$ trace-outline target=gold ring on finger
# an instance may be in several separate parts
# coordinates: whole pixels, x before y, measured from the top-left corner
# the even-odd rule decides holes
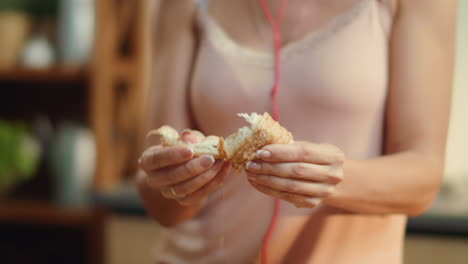
[[[170,188],[172,193],[176,198],[177,196],[177,195],[174,189],[174,186],[170,186],[172,187]]]

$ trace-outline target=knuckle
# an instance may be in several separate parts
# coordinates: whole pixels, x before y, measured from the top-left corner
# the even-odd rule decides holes
[[[156,151],[154,151],[148,156],[147,161],[148,159],[147,164],[148,167],[150,163],[151,165],[151,167],[160,168],[161,166],[161,158]]]
[[[172,184],[177,183],[180,177],[180,171],[176,169],[175,169],[173,170],[172,170],[168,173],[167,173],[166,177],[164,177],[167,184]]]
[[[319,145],[323,146],[322,147],[327,149],[331,151],[332,152],[338,150],[339,150],[338,147],[333,144],[327,143],[323,143]]]
[[[284,184],[287,191],[293,193],[298,193],[301,189],[300,184],[293,180],[289,181],[288,181]]]
[[[189,193],[188,192],[188,188],[187,188],[183,185],[179,184],[174,186],[173,185],[174,193],[177,195],[174,195],[178,198],[182,198],[186,197]]]
[[[304,161],[308,159],[312,154],[312,153],[309,146],[306,144],[301,144],[299,148],[299,160]]]
[[[297,178],[304,178],[308,176],[308,168],[304,163],[300,163],[295,166],[293,166],[292,171],[293,176]]]
[[[289,201],[293,202],[297,200],[295,195],[290,193],[282,193],[281,196],[283,196],[284,199]]]
[[[197,160],[193,160],[189,162],[188,162],[184,165],[185,171],[187,174],[191,175],[195,175],[199,173],[201,167],[199,163],[200,163],[198,159]]]
[[[172,187],[174,188],[174,192],[176,193],[178,197],[183,197],[187,196],[190,192],[189,191],[189,186],[188,188],[187,184],[179,184],[179,185]]]
[[[159,181],[156,180],[156,177],[153,177],[149,176],[151,177],[146,177],[145,182],[145,184],[151,188],[155,189],[160,187],[160,185]]]
[[[342,164],[345,160],[345,155],[341,149],[335,145],[326,143],[324,145],[329,151],[331,154],[333,163]]]

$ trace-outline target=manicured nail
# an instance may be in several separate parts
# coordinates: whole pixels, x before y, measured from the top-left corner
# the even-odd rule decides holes
[[[261,159],[270,158],[272,154],[271,153],[270,151],[264,150],[257,150],[256,155],[257,157]]]
[[[248,163],[247,161],[246,168],[247,170],[256,171],[260,170],[261,169],[261,165],[260,164],[255,162],[249,161]]]
[[[308,198],[307,197],[306,202],[312,205],[316,205],[315,206],[319,204],[320,204],[321,200],[322,199],[316,198]]]
[[[186,136],[190,134],[190,131],[186,130],[185,130],[181,133],[180,138],[184,138]]]
[[[207,168],[211,166],[215,161],[214,157],[211,155],[203,155],[200,162],[202,167]]]
[[[331,185],[327,187],[326,188],[326,192],[330,194],[331,194],[335,191],[336,187],[332,185]]]

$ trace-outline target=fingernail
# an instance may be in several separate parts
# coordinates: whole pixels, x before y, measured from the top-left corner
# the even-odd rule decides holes
[[[266,158],[270,158],[272,154],[271,153],[270,151],[264,150],[258,150],[257,149],[256,156],[261,159]]]
[[[211,155],[203,155],[201,158],[201,166],[204,166],[202,167],[207,168],[211,166],[215,161],[214,157]]]
[[[312,205],[316,205],[315,206],[319,204],[321,201],[321,199],[317,198],[307,198],[305,201],[310,204]]]
[[[261,165],[255,162],[249,161],[248,163],[247,161],[246,168],[247,170],[256,171],[260,170],[261,169]]]
[[[326,188],[326,192],[330,194],[334,192],[336,188],[336,187],[332,185],[327,187]]]
[[[189,146],[183,150],[182,153],[183,157],[187,157],[186,158],[193,156],[194,152],[193,147],[191,146]]]
[[[186,135],[191,134],[191,130],[189,129],[184,129],[181,133],[181,137]]]

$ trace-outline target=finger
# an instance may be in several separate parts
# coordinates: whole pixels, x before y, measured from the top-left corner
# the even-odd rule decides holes
[[[172,185],[172,191],[170,186],[165,187],[161,188],[161,192],[164,197],[173,199],[178,198],[182,198],[194,192],[202,187],[212,180],[219,172],[224,164],[219,160],[215,162],[212,168],[199,175],[179,184]]]
[[[257,161],[251,161],[246,164],[246,171],[256,174],[271,175],[288,178],[302,179],[310,181],[323,182],[336,184],[342,181],[343,178],[341,166],[319,165],[310,163],[298,162],[276,163]]]
[[[215,161],[214,157],[211,155],[204,155],[193,159],[183,164],[154,171],[149,174],[147,181],[150,186],[154,188],[159,188],[165,186],[171,186],[178,183],[185,181],[198,175],[210,169],[213,165]]]
[[[247,175],[250,181],[266,186],[278,191],[290,193],[295,194],[300,194],[312,197],[324,198],[330,196],[336,188],[332,185],[321,183],[316,183],[295,179],[285,178],[273,176],[265,175],[261,175],[248,173]]]
[[[219,172],[210,182],[191,194],[183,198],[176,199],[179,203],[186,206],[195,204],[199,204],[201,202],[206,199],[206,197],[212,193],[216,190],[221,187],[229,173],[231,167],[231,163],[224,163],[224,164]]]
[[[197,143],[204,139],[206,137],[200,131],[187,129],[182,132],[181,137],[182,141],[191,144]]]
[[[313,163],[325,165],[338,163],[342,163],[344,160],[344,155],[337,147],[327,144],[318,144],[307,142],[296,142],[288,144],[275,144],[267,145],[257,152],[257,158],[265,161],[276,162],[300,162]]]
[[[147,172],[158,169],[183,163],[193,158],[194,151],[189,147],[185,146],[163,147],[158,145],[149,148],[145,151],[143,153],[139,160],[139,164],[141,168]]]
[[[313,208],[319,205],[322,200],[319,198],[315,198],[297,194],[293,194],[279,191],[275,190],[263,185],[259,184],[256,183],[250,180],[249,179],[249,183],[255,188],[259,191],[267,195],[279,198],[280,199],[287,201],[295,205],[296,207],[301,208]]]

